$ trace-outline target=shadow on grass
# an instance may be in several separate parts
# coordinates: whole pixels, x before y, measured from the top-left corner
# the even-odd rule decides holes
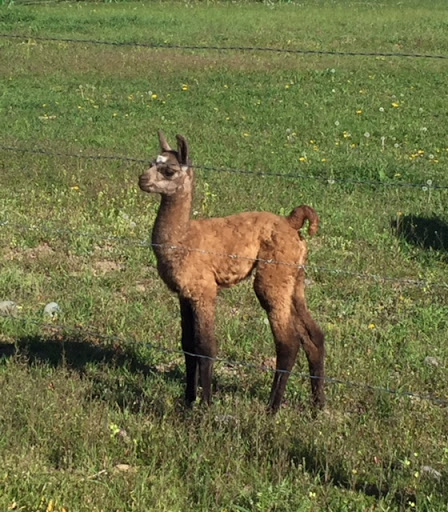
[[[145,361],[143,357],[134,352],[132,347],[124,347],[120,345],[109,345],[101,344],[83,335],[62,335],[58,334],[54,336],[27,336],[17,339],[15,344],[0,344],[0,359],[14,357],[30,366],[39,365],[48,365],[54,368],[64,368],[86,377],[92,382],[92,398],[115,403],[121,408],[130,408],[136,410],[160,409],[156,402],[156,397],[148,397],[147,388],[147,379],[158,379],[166,382],[172,381],[180,385],[184,380],[183,368],[176,364],[152,364]]]
[[[396,236],[415,246],[425,249],[429,249],[446,252],[448,253],[448,225],[443,221],[436,217],[428,218],[415,215],[405,215],[391,220],[391,226]]]

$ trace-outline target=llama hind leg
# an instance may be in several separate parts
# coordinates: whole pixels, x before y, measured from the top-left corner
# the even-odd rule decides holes
[[[181,321],[182,333],[182,349],[185,353],[186,373],[186,381],[185,400],[187,405],[191,405],[196,400],[199,371],[198,359],[195,355],[194,334],[194,314],[190,303],[187,299],[180,298]]]
[[[318,407],[323,407],[325,403],[324,382],[325,375],[324,366],[325,353],[324,338],[324,334],[318,325],[311,316],[306,306],[305,301],[301,298],[296,298],[294,305],[296,316],[296,327],[302,342],[309,366],[312,396],[314,405]]]
[[[300,345],[299,345],[293,325],[289,316],[280,317],[274,309],[268,313],[271,329],[275,340],[276,356],[276,370],[273,381],[268,407],[272,412],[276,412],[279,408],[281,404],[289,377],[295,363]]]

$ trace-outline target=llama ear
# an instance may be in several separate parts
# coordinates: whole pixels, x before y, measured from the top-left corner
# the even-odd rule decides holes
[[[183,136],[178,134],[177,136],[176,134],[177,144],[177,148],[179,160],[182,165],[188,165],[188,161],[189,153],[188,145],[186,140]]]
[[[163,152],[167,152],[172,151],[172,150],[166,139],[165,135],[164,134],[160,129],[158,132],[160,146]]]

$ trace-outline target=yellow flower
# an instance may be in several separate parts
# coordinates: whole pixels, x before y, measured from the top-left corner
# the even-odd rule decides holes
[[[189,88],[188,84],[183,84],[182,86],[182,90],[185,91],[187,91]]]
[[[356,110],[356,114],[360,115],[360,113],[361,115],[363,111],[361,109],[357,109],[359,110]]]
[[[245,137],[250,137],[250,133],[246,132],[244,132],[243,135]]]
[[[397,102],[393,102],[391,105],[393,106],[391,107],[398,108],[400,107],[400,104]]]
[[[322,162],[326,162],[328,160],[326,158],[322,158],[321,160]]]
[[[370,323],[368,326],[369,329],[375,329],[376,327],[377,326],[373,323]]]
[[[299,161],[304,162],[308,161],[306,160],[308,159],[304,156],[300,156],[302,157],[299,157]]]
[[[154,93],[153,93],[151,97],[153,99],[157,99],[158,95]]]
[[[71,190],[76,190],[74,191],[80,190],[80,187],[76,185],[71,187],[70,186]]]

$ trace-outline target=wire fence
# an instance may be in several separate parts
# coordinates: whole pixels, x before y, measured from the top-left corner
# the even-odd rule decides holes
[[[338,51],[330,50],[318,50],[268,47],[254,46],[227,46],[205,45],[190,45],[159,43],[150,43],[130,41],[111,41],[91,39],[81,39],[60,37],[42,36],[30,34],[21,34],[1,33],[0,38],[30,40],[46,42],[59,42],[81,44],[105,45],[117,47],[136,47],[154,49],[169,49],[195,51],[229,51],[252,52],[265,52],[282,54],[297,55],[338,56],[344,57],[348,56],[355,57],[385,57],[429,59],[448,60],[448,55],[428,54],[393,52]]]
[[[410,278],[401,278],[313,265],[299,265],[294,263],[269,259],[244,257],[238,254],[229,254],[168,244],[154,244],[148,241],[110,235],[100,236],[96,234],[56,228],[44,225],[36,226],[14,223],[6,219],[0,219],[0,228],[10,228],[64,236],[88,237],[98,241],[112,241],[142,247],[162,247],[169,250],[210,255],[237,260],[241,259],[251,261],[255,263],[292,266],[309,271],[331,273],[337,275],[372,280],[377,282],[424,287],[434,287],[448,289],[448,283]],[[62,42],[67,43],[105,45],[119,47],[123,46],[156,49],[196,51],[217,51],[266,52],[281,54],[298,55],[381,57],[431,59],[448,60],[448,55],[442,55],[390,52],[352,52],[248,46],[218,46],[190,45],[110,41],[2,33],[0,37],[6,39],[31,40],[45,42]],[[277,370],[269,366],[223,358],[212,358],[215,362],[232,367],[241,367],[266,372],[273,372],[287,373],[296,378],[321,379],[329,384],[342,386],[416,400],[427,401],[440,406],[448,406],[448,398],[363,383],[335,377],[318,377],[302,372],[281,370]],[[360,180],[307,175],[298,172],[286,173],[265,172],[246,169],[227,168],[202,165],[194,165],[195,168],[207,171],[225,172],[264,177],[315,180],[330,184],[341,184],[360,185],[380,187],[419,188],[424,191],[429,189],[448,190],[448,185],[435,185],[430,179],[425,183],[408,183],[393,181]],[[207,356],[187,352],[133,339],[127,339],[120,336],[106,335],[95,330],[53,323],[49,324],[36,321],[30,318],[18,317],[5,320],[34,326],[43,331],[66,333],[74,333],[79,336],[94,337],[109,343],[115,342],[129,346],[142,346],[161,353],[211,359]],[[151,160],[131,156],[111,155],[87,155],[80,153],[53,152],[40,148],[23,148],[0,145],[0,150],[21,153],[38,154],[44,156],[109,161],[119,161],[146,164]]]
[[[222,172],[260,177],[277,178],[293,180],[301,179],[319,181],[330,185],[339,184],[380,187],[413,188],[418,188],[425,192],[431,190],[448,190],[448,185],[436,185],[431,178],[424,183],[418,183],[391,181],[357,180],[355,179],[337,178],[330,176],[318,176],[302,174],[301,172],[279,173],[236,168],[220,167],[197,164],[191,164],[191,167],[201,170],[213,172]],[[69,153],[53,151],[49,151],[43,148],[29,148],[0,145],[0,150],[10,152],[36,154],[44,156],[82,159],[87,160],[121,161],[126,162],[146,164],[152,163],[150,159],[121,155],[89,155],[82,153]]]
[[[379,393],[393,395],[399,398],[408,398],[420,401],[427,401],[440,406],[448,406],[448,398],[435,396],[431,394],[426,394],[383,386],[373,385],[335,377],[324,376],[320,377],[303,372],[278,369],[266,365],[217,357],[213,358],[209,356],[161,346],[148,342],[134,339],[126,338],[116,335],[106,335],[95,330],[53,323],[45,323],[39,322],[30,318],[23,318],[11,316],[6,320],[15,323],[20,323],[25,326],[30,325],[37,326],[41,331],[48,330],[53,333],[56,331],[63,334],[69,333],[78,336],[82,336],[87,339],[90,338],[100,339],[107,343],[117,343],[132,347],[143,346],[148,349],[162,353],[172,355],[186,355],[202,359],[210,360],[232,368],[238,367],[272,373],[281,373],[288,374],[294,378],[322,380],[326,383]]]
[[[403,286],[415,286],[425,288],[436,288],[448,290],[448,282],[410,278],[405,278],[381,275],[364,272],[358,272],[335,268],[306,264],[306,265],[272,259],[268,259],[256,257],[249,257],[236,254],[231,254],[180,245],[151,243],[147,240],[140,240],[132,238],[110,235],[104,235],[100,236],[95,233],[81,232],[72,230],[65,228],[55,228],[51,226],[41,225],[39,226],[14,223],[4,219],[0,219],[0,229],[9,227],[23,231],[35,231],[52,235],[89,238],[98,242],[117,242],[133,246],[145,248],[159,248],[186,253],[196,253],[235,260],[249,261],[258,264],[278,265],[299,268],[307,271],[328,273],[336,275],[374,281],[378,283],[388,283]]]

